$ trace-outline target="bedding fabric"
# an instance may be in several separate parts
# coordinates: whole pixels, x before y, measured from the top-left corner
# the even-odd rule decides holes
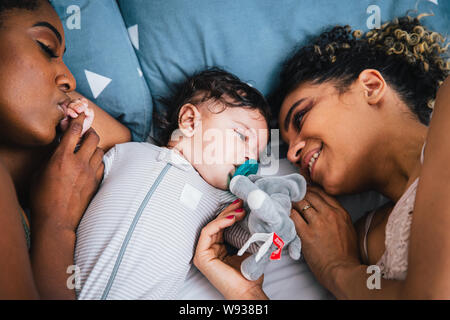
[[[131,41],[116,2],[112,0],[53,0],[52,3],[60,17],[65,30],[67,51],[63,58],[65,62],[77,81],[77,91],[81,93],[131,129],[133,141],[145,141],[150,131],[152,116],[151,94],[142,74],[139,62],[133,49]]]

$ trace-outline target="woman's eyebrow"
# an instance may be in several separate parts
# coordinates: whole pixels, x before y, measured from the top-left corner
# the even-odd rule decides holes
[[[306,98],[302,98],[295,102],[290,108],[286,116],[284,123],[284,127],[285,131],[288,131],[289,125],[291,120],[292,114],[296,107],[302,103],[302,102],[306,100]]]
[[[49,29],[54,33],[58,40],[60,45],[62,44],[62,37],[58,30],[52,25],[50,23],[43,21],[42,22],[38,22],[32,26],[35,27],[45,27]],[[66,51],[67,47],[64,48],[64,54]]]
[[[62,42],[62,37],[58,30],[52,25],[49,23],[44,21],[42,22],[38,22],[32,26],[35,27],[45,27],[49,29],[54,33],[58,40],[61,46]]]

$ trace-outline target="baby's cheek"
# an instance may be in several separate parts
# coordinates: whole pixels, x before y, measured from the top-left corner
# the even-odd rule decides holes
[[[215,167],[214,171],[213,169],[209,178],[209,184],[217,188],[225,190],[228,189],[228,179],[229,171],[226,166],[215,166]]]
[[[231,143],[227,145],[225,152],[225,162],[232,165],[237,164],[243,163],[245,160],[246,155],[248,152],[247,147],[243,141],[239,139],[235,139]]]

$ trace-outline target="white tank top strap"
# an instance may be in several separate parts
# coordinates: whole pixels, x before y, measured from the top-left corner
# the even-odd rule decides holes
[[[377,210],[374,210],[367,214],[365,221],[365,229],[363,245],[364,247],[364,252],[365,258],[364,256],[365,261],[364,262],[368,264],[369,263],[367,245],[367,237],[373,217],[376,211]]]
[[[421,162],[422,165],[424,161],[424,154],[426,143],[427,142],[425,142],[422,148],[420,160]]]

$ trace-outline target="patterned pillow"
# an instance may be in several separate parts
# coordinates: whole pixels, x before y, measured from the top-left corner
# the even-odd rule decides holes
[[[150,131],[152,116],[152,102],[150,92],[143,75],[116,1],[112,0],[53,0],[52,3],[61,19],[65,30],[67,51],[64,57],[65,62],[77,80],[77,91],[84,95],[131,129],[133,141],[145,141]]]

